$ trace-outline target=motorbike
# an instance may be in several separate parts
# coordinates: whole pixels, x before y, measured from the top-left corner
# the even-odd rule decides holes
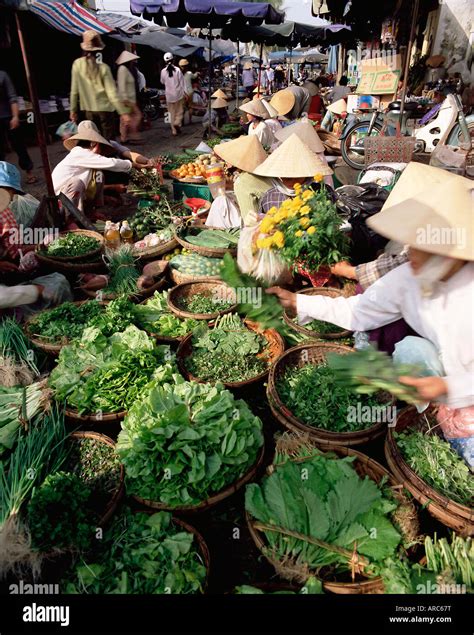
[[[438,109],[434,109],[431,118],[424,125],[408,124],[409,120],[420,120],[418,103],[406,101],[403,116],[401,114],[401,102],[398,100],[390,103],[384,112],[377,109],[362,109],[357,112],[361,116],[356,122],[346,126],[341,135],[341,153],[344,160],[349,166],[357,170],[365,168],[365,159],[364,140],[369,136],[378,136],[388,127],[394,127],[399,123],[401,134],[415,137],[416,141],[414,149],[414,153],[430,153],[440,144],[458,146],[466,150],[471,150],[474,133],[474,115],[465,116],[460,98],[455,94],[448,94]]]
[[[158,119],[160,115],[160,97],[158,89],[148,88],[141,91],[140,95],[140,99],[141,107],[144,118],[150,121],[154,121]]]

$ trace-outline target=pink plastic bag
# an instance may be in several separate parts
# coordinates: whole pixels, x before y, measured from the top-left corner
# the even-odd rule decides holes
[[[437,414],[437,420],[446,439],[459,438],[465,438],[474,436],[474,406],[457,409],[452,409],[440,403]]]

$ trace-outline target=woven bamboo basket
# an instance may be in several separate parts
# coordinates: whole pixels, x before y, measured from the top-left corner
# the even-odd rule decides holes
[[[58,256],[44,255],[47,259],[67,263],[82,263],[85,259],[89,259],[100,256],[103,250],[104,238],[100,233],[88,230],[80,229],[76,229],[60,233],[58,237],[63,237],[71,233],[74,234],[78,234],[92,238],[98,241],[99,245],[97,248],[86,254],[75,256]],[[40,245],[37,250],[38,251],[43,247]]]
[[[400,432],[410,428],[415,429],[423,427],[424,415],[417,412],[415,407],[409,406],[401,411],[397,418],[396,428],[389,428],[385,444],[385,454],[388,465],[396,480],[401,483],[413,496],[419,503],[426,507],[429,513],[443,524],[463,536],[474,536],[474,509],[456,502],[446,497],[428,484],[418,476],[405,460],[397,445],[393,432]]]
[[[140,250],[135,250],[135,255],[142,260],[146,260],[155,258],[162,255],[166,254],[175,249],[178,245],[178,241],[174,238],[169,241],[155,246]]]
[[[99,526],[103,526],[108,522],[115,511],[124,493],[124,481],[125,473],[123,465],[120,464],[120,475],[117,489],[115,490],[102,515],[99,522]],[[115,451],[115,442],[109,437],[100,433],[89,431],[75,431],[69,436],[73,439],[93,439],[112,447]]]
[[[215,319],[220,316],[235,311],[237,307],[235,303],[236,296],[235,291],[229,287],[224,282],[218,281],[209,281],[205,279],[201,279],[193,282],[189,282],[178,285],[170,290],[168,294],[167,301],[169,309],[178,317],[183,318],[192,318],[198,320],[210,320]],[[181,308],[181,303],[198,294],[210,297],[218,293],[222,298],[225,294],[226,299],[232,300],[234,304],[229,308],[208,314],[198,313],[193,313]]]
[[[157,291],[163,288],[166,284],[166,277],[163,275],[154,285],[136,293],[128,296],[129,300],[132,302],[139,303],[153,295]],[[83,291],[89,298],[94,299],[101,296],[103,302],[108,302],[119,297],[116,293],[105,293],[104,290],[94,291],[83,289]]]
[[[258,324],[248,320],[244,320],[245,325],[251,330],[260,334],[268,341],[264,351],[258,356],[268,356],[268,368],[263,372],[248,380],[237,382],[221,382],[226,388],[237,389],[259,382],[265,379],[273,365],[283,352],[285,347],[284,341],[277,331],[272,329],[261,330]],[[190,334],[183,339],[178,348],[176,356],[177,364],[181,374],[189,381],[195,381],[199,383],[207,383],[194,375],[187,370],[185,362],[187,357],[192,356],[192,334]]]
[[[191,244],[181,237],[182,229],[181,225],[176,231],[176,239],[180,245],[184,248],[197,253],[203,256],[216,258],[223,257],[227,253],[236,256],[237,254],[237,248],[216,248],[204,247]],[[209,227],[205,227],[206,230],[211,231],[215,231],[215,228]],[[192,225],[188,228],[193,228],[198,225]]]
[[[124,419],[127,414],[127,411],[122,411],[115,413],[109,413],[93,415],[91,414],[80,414],[74,409],[66,407],[65,412],[66,417],[70,420],[82,424],[89,423],[100,424],[104,423],[106,424],[119,422]]]
[[[166,504],[141,498],[134,495],[133,498],[138,502],[146,506],[157,510],[170,511],[175,513],[196,512],[206,511],[234,494],[245,485],[254,479],[263,462],[265,446],[263,444],[255,462],[236,482],[198,504],[194,505],[188,505],[177,507],[170,507]]]
[[[387,423],[379,422],[365,429],[352,432],[333,432],[307,424],[296,417],[285,405],[280,398],[277,389],[277,384],[289,367],[302,367],[308,364],[320,365],[325,361],[328,353],[348,354],[355,352],[352,348],[334,343],[304,343],[288,350],[277,360],[270,370],[267,389],[267,396],[272,413],[281,424],[292,432],[307,434],[317,446],[324,447],[329,445],[346,446],[353,446],[366,443],[384,434]]]
[[[180,272],[175,269],[170,269],[171,273],[170,273],[172,281],[177,285],[189,282],[193,282],[205,280],[208,281],[217,281],[221,280],[221,276],[204,276],[201,274],[195,276],[195,275]]]
[[[408,495],[384,467],[366,455],[350,448],[334,445],[328,445],[324,451],[333,452],[340,457],[352,456],[356,457],[353,466],[357,473],[362,479],[366,476],[377,483],[384,481],[388,483],[398,501],[411,510],[411,515],[414,531],[418,531],[418,519],[416,509]],[[324,570],[318,573],[313,571],[309,573],[322,580],[324,591],[339,594],[380,594],[384,592],[383,580],[379,577],[368,579],[363,578],[357,581],[347,582],[330,579]],[[265,557],[276,570],[278,574],[291,582],[298,579],[292,564],[283,562],[271,553],[264,533],[258,529],[256,521],[246,511],[246,519],[250,533],[257,547]],[[306,435],[296,435],[295,438],[303,438],[307,444],[311,442]],[[271,473],[274,468],[271,464],[266,472]],[[307,459],[301,458],[298,462],[304,463]]]
[[[320,333],[299,325],[292,320],[285,311],[283,315],[283,318],[286,324],[293,330],[306,336],[310,339],[320,339],[335,340],[349,337],[353,333],[348,330],[342,330],[329,333]],[[303,295],[317,296],[316,295],[334,298],[339,297],[344,297],[344,292],[338,289],[327,287],[316,287],[297,292]]]
[[[66,274],[97,273],[102,273],[106,271],[106,266],[101,258],[87,262],[75,262],[73,263],[52,259],[37,252],[36,251],[35,255],[39,262],[50,270]]]

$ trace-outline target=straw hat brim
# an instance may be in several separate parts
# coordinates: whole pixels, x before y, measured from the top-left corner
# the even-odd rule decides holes
[[[269,103],[277,110],[280,115],[286,115],[293,109],[295,102],[295,96],[290,90],[284,89],[275,93]]]
[[[298,178],[302,177],[307,178],[319,174],[323,176],[331,175],[333,172],[297,135],[293,134],[280,145],[259,167],[254,170],[254,174],[259,176],[283,178]]]
[[[455,176],[455,178],[420,189],[417,193],[412,193],[405,199],[389,205],[388,198],[381,211],[367,220],[367,224],[380,235],[428,253],[474,262],[474,248],[472,215],[474,190],[472,181],[464,177]]]
[[[322,153],[326,150],[324,146],[313,126],[306,118],[295,123],[289,125],[276,132],[275,135],[278,141],[283,142],[293,134],[296,134],[314,153]]]
[[[185,66],[189,65],[189,61],[185,59],[183,59],[179,61],[178,66]]]
[[[4,189],[0,187],[0,212],[2,212],[9,206],[10,202],[10,194]]]
[[[211,101],[211,108],[215,109],[228,107],[228,103],[225,99],[219,98],[218,98]]]
[[[116,60],[116,65],[119,65],[127,63],[131,61],[139,59],[139,56],[128,51],[123,51],[120,55]]]
[[[221,89],[217,89],[211,96],[213,98],[219,98],[227,100],[228,98],[225,92]]]
[[[214,147],[214,153],[227,163],[232,166],[242,171],[252,173],[254,172],[256,168],[266,160],[268,156],[260,142],[255,135],[244,135],[231,141],[219,144]]]
[[[242,105],[238,108],[244,112],[245,112],[264,119],[269,119],[269,114],[267,110],[264,106],[259,99],[254,99]]]
[[[268,112],[269,117],[272,118],[276,118],[279,116],[278,112],[266,99],[262,99],[261,102],[264,106]]]
[[[340,99],[328,106],[328,110],[334,114],[341,114],[345,112],[347,112],[347,103],[344,99]]]
[[[109,147],[113,147],[112,146],[109,141],[104,138],[101,134],[94,131],[94,130],[89,129],[80,132],[70,137],[63,142],[64,147],[69,151],[76,146],[79,141],[88,141],[101,144]]]

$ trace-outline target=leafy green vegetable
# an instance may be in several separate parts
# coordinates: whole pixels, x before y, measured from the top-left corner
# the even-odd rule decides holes
[[[12,449],[18,439],[21,428],[20,415],[24,422],[29,422],[36,416],[47,402],[47,398],[43,388],[43,384],[38,382],[25,387],[14,387],[8,388],[0,386],[0,456],[8,450]]]
[[[106,263],[110,273],[110,281],[104,292],[119,295],[132,295],[138,293],[137,282],[140,275],[137,265],[137,260],[134,254],[133,247],[127,244],[122,244],[118,249],[107,251]]]
[[[87,328],[84,332],[81,340],[77,340],[62,349],[58,359],[58,364],[50,375],[49,384],[54,391],[57,401],[64,401],[81,414],[98,412],[113,413],[126,410],[136,401],[141,399],[143,390],[152,379],[163,380],[170,377],[174,367],[170,362],[172,358],[168,346],[156,346],[153,339],[144,332],[131,325],[121,333],[116,333],[108,338],[101,334],[98,328]]]
[[[68,548],[73,547],[80,550],[87,549],[94,537],[96,524],[89,505],[90,496],[91,492],[77,475],[61,471],[49,475],[34,493],[28,505],[27,512],[28,527],[31,534],[33,548],[42,551],[48,551],[54,548]]]
[[[315,334],[331,334],[340,332],[345,330],[331,323],[320,320],[312,320],[312,321],[304,325],[304,328],[315,332]],[[298,318],[294,318],[293,322],[297,323]]]
[[[104,309],[98,301],[89,301],[78,305],[71,302],[66,302],[56,307],[38,314],[30,323],[30,330],[31,334],[47,339],[52,343],[61,343],[82,336],[83,331],[86,326],[91,320],[102,313]]]
[[[364,396],[357,395],[342,386],[336,385],[334,371],[326,365],[308,364],[300,368],[294,367],[288,368],[276,385],[278,394],[285,405],[295,416],[306,424],[335,432],[351,432],[369,427],[377,422],[377,416],[378,412],[382,413],[387,406],[380,403],[376,397]],[[358,406],[370,407],[370,421],[365,417],[356,416]]]
[[[245,402],[238,400],[220,384],[212,385],[186,382],[176,375],[174,384],[156,385],[133,405],[122,424],[117,444],[117,451],[125,468],[127,493],[137,495],[142,498],[161,502],[170,507],[198,504],[238,480],[255,461],[263,442],[261,420],[251,413]]]
[[[34,352],[31,348],[31,346],[22,329],[16,320],[12,318],[3,318],[0,324],[0,357],[4,360],[9,357],[15,364],[24,364],[37,376],[40,372],[36,364]]]
[[[453,533],[450,542],[444,537],[438,539],[436,533],[433,540],[429,535],[425,539],[425,552],[427,560],[427,568],[438,574],[442,575],[444,579],[451,578],[454,583],[465,584],[470,593],[474,590],[474,542],[471,537],[463,538]]]
[[[181,594],[202,592],[206,574],[206,570],[196,544],[195,536],[174,524],[170,513],[161,512],[151,515],[126,511],[113,524],[106,532],[101,550],[96,555],[95,561],[82,561],[72,570],[62,584],[67,593],[126,594],[148,594],[177,593]]]
[[[395,364],[387,354],[371,347],[356,351],[352,354],[346,355],[328,354],[328,364],[335,374],[336,382],[351,389],[360,394],[373,394],[380,390],[389,392],[398,398],[412,404],[419,403],[416,388],[399,383],[398,378],[403,375],[419,375],[419,368],[406,364]]]
[[[268,593],[273,594],[288,594],[292,595],[296,593],[295,591],[287,590],[268,592],[265,591],[260,588],[249,585],[242,585],[235,588],[234,593],[240,595],[252,595],[256,594],[261,595]],[[297,593],[303,595],[310,594],[323,594],[322,582],[313,576],[310,576],[305,584]]]
[[[206,325],[202,325],[194,331],[192,342],[193,347],[192,354],[185,359],[186,368],[196,377],[204,381],[238,382],[250,379],[260,374],[268,368],[268,362],[264,356],[264,348],[267,342],[263,336],[248,329],[237,315],[227,314],[216,319],[214,326],[210,328]]]
[[[450,445],[435,432],[431,432],[429,420],[426,418],[426,424],[422,430],[409,430],[399,433],[394,433],[395,440],[405,460],[421,479],[445,496],[459,503],[470,507],[474,506],[474,480],[467,464]]]
[[[192,319],[185,319],[179,318],[170,312],[167,302],[168,291],[161,292],[157,292],[144,304],[135,305],[135,310],[137,317],[137,325],[147,331],[167,337],[180,338],[185,336],[199,326],[200,321]]]
[[[238,243],[240,230],[221,230],[218,229],[214,230],[202,230],[197,233],[189,233],[184,236],[185,241],[193,245],[212,248],[228,248],[232,246],[236,246]]]
[[[100,330],[102,334],[108,337],[116,333],[122,332],[129,326],[134,324],[138,327],[138,320],[137,305],[130,301],[127,296],[122,296],[107,303],[104,310],[89,320],[86,326],[96,328]]]
[[[179,303],[180,308],[188,312],[196,314],[211,314],[228,309],[234,304],[232,301],[217,298],[201,293],[197,293],[190,297],[181,299]]]
[[[46,249],[47,255],[51,257],[73,257],[86,255],[94,251],[100,247],[100,242],[96,238],[75,232],[71,232],[63,236],[61,236],[49,244]]]

